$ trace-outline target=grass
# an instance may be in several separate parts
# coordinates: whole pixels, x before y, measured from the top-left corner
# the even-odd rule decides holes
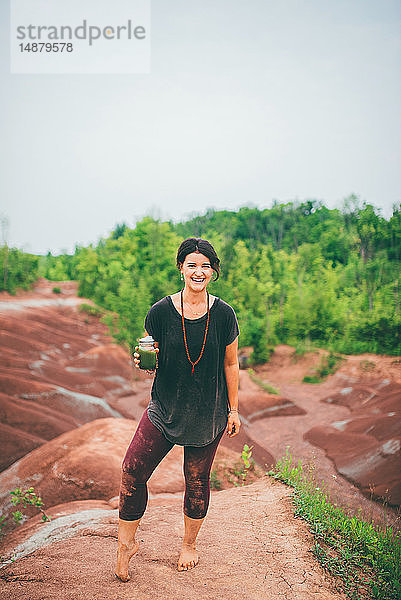
[[[380,527],[357,516],[347,516],[342,508],[335,506],[330,502],[330,495],[321,485],[317,485],[313,475],[304,471],[301,460],[295,467],[291,454],[287,448],[285,456],[279,460],[268,475],[285,483],[295,489],[292,497],[295,515],[307,521],[315,539],[312,551],[323,568],[336,578],[337,588],[353,600],[401,600],[401,532],[394,532],[390,526]]]
[[[303,377],[303,382],[308,383],[320,383],[325,380],[328,375],[334,373],[340,366],[344,359],[341,355],[330,352],[328,355],[323,357],[319,365],[314,370],[316,375],[307,375]]]
[[[95,306],[85,303],[83,303],[78,306],[78,312],[82,312],[95,317],[99,317],[104,315],[106,311],[102,308],[97,306]]]
[[[267,393],[278,395],[279,391],[272,386],[267,382],[265,382],[258,377],[255,373],[253,369],[249,368],[247,370],[250,377],[253,382],[255,383],[265,391],[269,392]]]

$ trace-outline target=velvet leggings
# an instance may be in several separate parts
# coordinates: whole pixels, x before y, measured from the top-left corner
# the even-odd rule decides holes
[[[149,419],[146,409],[123,460],[119,504],[119,519],[130,521],[140,519],[145,511],[148,499],[147,482],[156,467],[171,449],[175,445],[167,440],[163,434]],[[189,446],[184,446],[184,473],[185,481],[184,514],[191,518],[198,519],[204,518],[208,510],[210,494],[210,471],[218,445],[224,432],[222,432],[209,444],[201,447]]]

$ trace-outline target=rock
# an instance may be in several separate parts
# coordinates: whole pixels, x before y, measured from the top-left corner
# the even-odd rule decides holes
[[[51,521],[43,522],[40,515],[34,516],[7,535],[3,541],[1,566],[31,553],[38,549],[55,543],[76,535],[88,526],[97,525],[101,519],[113,513],[115,524],[116,520],[115,512],[109,502],[98,500],[86,500],[65,503],[54,506],[45,511]]]
[[[241,415],[250,423],[257,420],[276,416],[291,415],[302,415],[306,412],[289,399],[276,394],[272,394],[265,391],[252,380],[248,372],[241,371],[241,383],[239,395],[240,399]]]
[[[329,426],[313,427],[305,433],[305,439],[325,450],[327,454],[334,462],[338,471],[358,487],[366,496],[383,499],[388,503],[395,506],[401,505],[401,412],[400,408],[401,390],[401,383],[378,380],[365,385],[361,383],[343,388],[338,392],[324,398],[323,402],[345,405],[351,410],[349,418],[334,422]]]

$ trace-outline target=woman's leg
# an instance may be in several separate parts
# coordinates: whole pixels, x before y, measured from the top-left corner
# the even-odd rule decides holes
[[[195,544],[197,536],[207,512],[209,504],[210,494],[210,471],[218,445],[224,432],[224,431],[219,434],[215,440],[206,446],[199,447],[187,446],[184,449],[184,473],[186,486],[184,500],[184,522],[185,530],[183,542],[178,564],[178,571],[189,570],[197,564],[199,559]]]
[[[135,539],[135,534],[141,518],[146,508],[148,496],[147,487],[147,482],[156,467],[173,446],[155,426],[150,421],[145,410],[134,436],[126,453],[122,466],[122,472],[119,503],[119,522],[116,576],[123,581],[129,581],[128,570],[129,559],[137,552],[139,546]]]

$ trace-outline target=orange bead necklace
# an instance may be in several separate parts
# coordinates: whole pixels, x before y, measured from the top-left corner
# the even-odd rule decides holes
[[[192,366],[191,376],[193,375],[195,366],[198,364],[202,357],[204,351],[207,335],[209,324],[209,314],[210,316],[209,307],[209,294],[207,291],[207,319],[204,337],[202,348],[198,359],[194,362],[191,360],[188,348],[187,340],[186,336],[184,316],[183,299],[183,290],[181,290],[181,312],[183,335],[185,348],[188,360]]]

